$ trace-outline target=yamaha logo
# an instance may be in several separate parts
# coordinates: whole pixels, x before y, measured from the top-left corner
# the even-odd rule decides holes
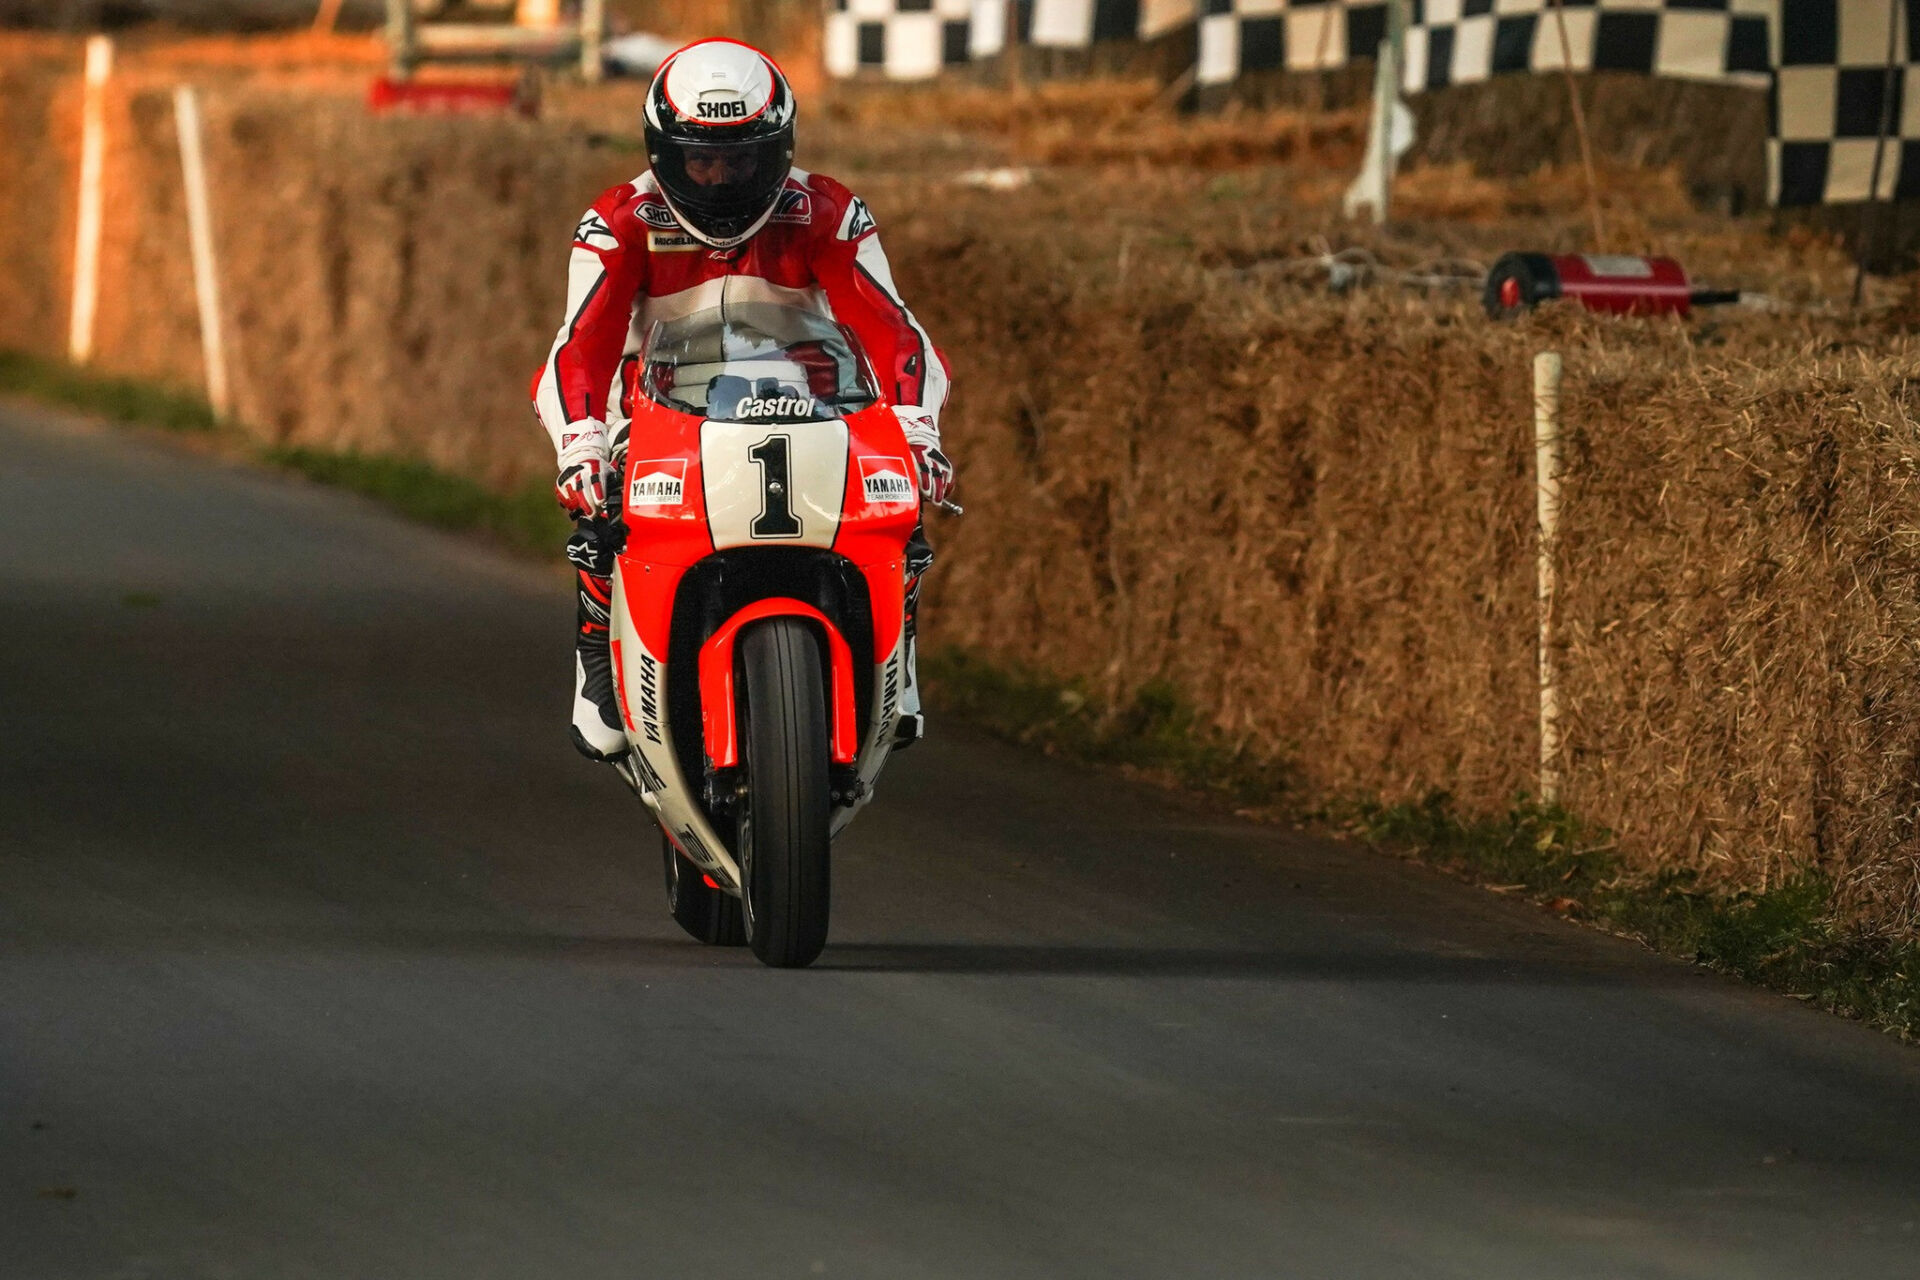
[[[687,463],[685,459],[665,459],[635,463],[627,500],[628,508],[661,507],[676,507],[683,504],[685,475]]]
[[[903,459],[888,457],[861,457],[859,461],[865,499],[870,504],[910,504],[916,502],[916,486],[907,473],[907,465]]]

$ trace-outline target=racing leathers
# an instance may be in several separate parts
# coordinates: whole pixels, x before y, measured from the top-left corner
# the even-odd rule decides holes
[[[749,240],[730,249],[713,249],[681,228],[650,173],[605,191],[573,231],[565,320],[534,385],[534,407],[557,452],[561,501],[581,524],[568,552],[579,573],[574,740],[583,753],[599,759],[617,758],[628,747],[612,690],[608,632],[613,543],[618,534],[597,518],[624,456],[642,344],[655,325],[728,303],[770,302],[822,311],[852,328],[894,404],[919,468],[922,491],[931,503],[944,500],[953,472],[939,445],[938,417],[949,392],[944,360],[898,293],[869,209],[839,181],[793,168],[768,223]],[[916,534],[908,565],[908,685],[901,700],[909,737],[919,734],[919,695],[913,672],[913,622],[921,576],[932,560],[924,538]]]

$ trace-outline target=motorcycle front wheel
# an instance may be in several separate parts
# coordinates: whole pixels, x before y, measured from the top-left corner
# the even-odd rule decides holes
[[[741,901],[707,882],[701,871],[675,849],[663,832],[662,841],[667,900],[671,916],[689,935],[707,945],[738,946],[747,942]]]
[[[779,616],[754,625],[741,636],[739,646],[745,701],[745,783],[737,814],[745,925],[749,944],[762,962],[775,967],[802,967],[812,962],[824,947],[829,925],[831,808],[829,734],[820,648],[813,629],[797,619]]]

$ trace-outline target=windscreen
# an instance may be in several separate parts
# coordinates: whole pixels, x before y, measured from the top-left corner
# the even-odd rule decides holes
[[[791,423],[835,420],[874,404],[877,398],[865,363],[849,330],[820,313],[773,303],[728,304],[655,325],[642,354],[641,390],[659,405],[715,421]]]

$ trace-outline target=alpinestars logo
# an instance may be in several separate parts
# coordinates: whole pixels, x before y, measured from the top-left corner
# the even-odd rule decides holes
[[[602,252],[618,249],[618,241],[604,219],[596,212],[589,212],[577,225],[573,234],[574,243]]]
[[[906,464],[898,457],[859,457],[865,500],[870,504],[909,504],[915,500],[915,485],[908,475]]]
[[[662,459],[636,462],[632,469],[633,479],[629,487],[627,504],[629,508],[650,507],[675,507],[683,505],[687,459]]]
[[[876,222],[864,201],[856,197],[849,208],[845,223],[838,238],[848,241],[855,241],[876,228]]]

